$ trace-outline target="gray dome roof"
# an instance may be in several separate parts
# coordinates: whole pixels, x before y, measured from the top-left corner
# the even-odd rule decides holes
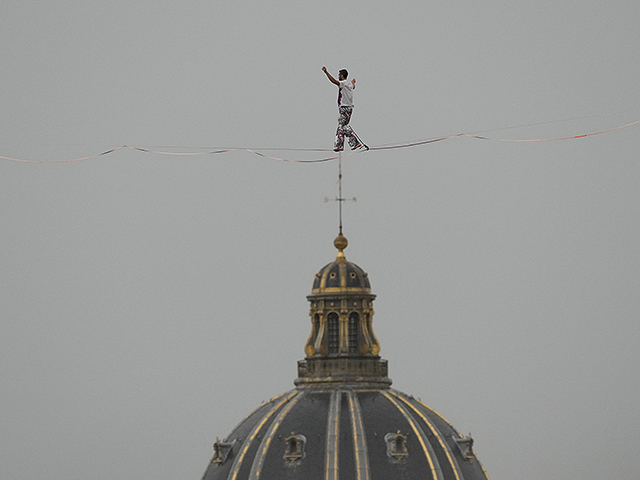
[[[337,260],[326,265],[317,273],[314,279],[312,291],[313,294],[338,292],[339,290],[350,291],[356,291],[370,292],[371,289],[367,273],[355,263]]]
[[[352,293],[356,292],[365,293],[370,293],[371,289],[367,273],[357,265],[351,262],[347,261],[343,251],[346,247],[348,243],[346,238],[341,234],[335,239],[334,244],[339,250],[337,258],[332,262],[324,266],[315,276],[312,289],[312,294],[339,293]]]
[[[461,435],[439,414],[413,397],[391,389],[332,388],[298,389],[287,392],[265,403],[240,423],[227,438],[216,443],[216,453],[202,480],[284,480],[289,479],[322,480],[354,479],[369,480],[411,479],[456,480],[487,480],[486,473],[473,452],[471,439]]]

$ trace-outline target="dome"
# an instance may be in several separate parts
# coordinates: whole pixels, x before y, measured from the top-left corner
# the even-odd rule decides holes
[[[337,258],[336,261],[330,263],[323,267],[316,275],[313,284],[312,293],[316,294],[321,293],[334,293],[340,291],[359,291],[370,292],[370,285],[367,274],[356,264]]]
[[[347,261],[343,252],[348,244],[347,239],[341,234],[335,239],[334,244],[339,250],[336,260],[324,266],[315,276],[312,289],[312,294],[316,294],[346,292],[363,292],[370,293],[370,285],[367,273],[361,268],[355,264]]]
[[[489,480],[473,450],[473,439],[461,435],[446,419],[416,398],[391,388],[386,361],[379,356],[380,346],[372,328],[374,298],[367,275],[360,267],[347,261],[344,252],[348,241],[340,234],[334,243],[339,252],[335,261],[326,265],[314,278],[310,302],[311,333],[305,346],[306,357],[298,363],[298,377],[295,381],[296,388],[280,395],[263,404],[238,424],[229,435],[214,443],[214,455],[202,480],[387,480],[392,479]]]
[[[216,453],[203,480],[232,479],[280,480],[293,479],[315,480],[360,479],[383,480],[396,479],[472,480],[488,478],[472,449],[473,440],[460,434],[439,414],[415,398],[392,389],[376,390],[355,388],[296,389],[274,398],[261,406],[238,425],[223,442],[218,441],[214,447]]]

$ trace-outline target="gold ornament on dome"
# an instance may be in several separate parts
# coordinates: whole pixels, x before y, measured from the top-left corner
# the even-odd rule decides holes
[[[340,233],[336,238],[334,241],[334,246],[341,252],[348,246],[348,242],[346,238]]]

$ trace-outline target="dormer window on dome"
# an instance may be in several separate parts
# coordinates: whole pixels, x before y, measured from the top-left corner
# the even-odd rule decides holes
[[[406,442],[407,440],[407,436],[401,434],[399,430],[397,433],[389,433],[385,435],[384,439],[387,445],[387,456],[395,460],[402,460],[408,456],[408,451]]]
[[[305,451],[306,437],[300,434],[296,435],[292,432],[290,436],[285,439],[285,451],[284,458],[292,462],[300,460],[305,457]]]
[[[212,463],[217,466],[222,465],[226,461],[229,454],[236,442],[235,440],[232,442],[222,442],[217,438],[213,446],[214,450],[214,456],[212,460]]]

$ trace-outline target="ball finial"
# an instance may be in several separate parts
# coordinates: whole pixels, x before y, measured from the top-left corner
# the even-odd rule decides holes
[[[346,238],[346,236],[345,238],[341,232],[336,238],[334,241],[334,245],[341,253],[348,246],[348,242]]]

